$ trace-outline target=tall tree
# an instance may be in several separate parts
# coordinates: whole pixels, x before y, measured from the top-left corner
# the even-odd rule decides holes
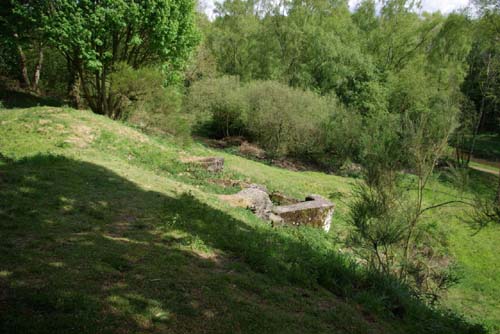
[[[22,87],[38,92],[39,88],[39,82],[42,70],[44,46],[44,42],[43,30],[41,24],[41,7],[42,2],[38,0],[7,0],[0,4],[0,36],[7,41],[14,45],[18,55],[19,73],[19,80]],[[28,59],[26,53],[26,49],[34,49],[36,56],[35,67],[30,71],[28,67]],[[29,73],[32,72],[32,77]]]
[[[74,86],[80,81],[84,96],[93,111],[114,118],[120,118],[117,106],[120,102],[112,93],[112,83],[110,74],[114,72],[117,64],[123,62],[135,68],[153,65],[161,66],[168,79],[176,81],[198,39],[198,35],[194,25],[194,0],[146,0],[142,1],[110,0],[99,1],[91,0],[55,0],[45,3],[43,21],[44,29],[51,41],[66,57],[74,79]]]
[[[500,99],[500,18],[500,2],[497,0],[473,0],[475,5],[482,17],[481,23],[479,31],[482,37],[490,40],[489,51],[491,66],[487,74],[493,76],[493,78],[488,86],[489,90],[487,90],[483,96],[482,100],[484,100],[486,95],[492,105],[493,123],[496,131],[500,132],[500,125],[497,118],[500,117],[500,109],[499,105]],[[499,213],[500,211],[500,182],[497,193],[497,207]]]
[[[463,91],[473,104],[475,108],[469,108],[475,114],[471,118],[475,120],[468,146],[463,148],[468,152],[466,162],[468,163],[475,150],[477,136],[482,131],[500,131],[500,127],[497,120],[500,115],[500,4],[498,1],[486,0],[474,0],[473,4],[478,16],[474,23],[474,30],[473,47],[468,58],[469,72],[463,86]]]
[[[469,57],[470,70],[464,85],[464,93],[475,103],[476,120],[470,144],[468,148],[468,162],[475,149],[476,138],[481,129],[486,130],[491,130],[497,127],[495,119],[498,113],[497,106],[500,101],[500,94],[497,92],[500,87],[500,73],[499,69],[500,63],[500,43],[494,40],[500,37],[500,33],[497,37],[491,35],[494,31],[491,30],[486,18],[482,18],[476,25],[476,29],[473,49]]]

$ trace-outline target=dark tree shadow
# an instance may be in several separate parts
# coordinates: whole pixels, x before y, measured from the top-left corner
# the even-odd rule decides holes
[[[59,107],[63,105],[62,101],[58,99],[49,97],[39,96],[29,92],[20,90],[9,89],[4,87],[0,84],[0,102],[2,107],[7,109],[18,108],[27,108],[40,106],[44,106]]]
[[[453,315],[430,309],[412,297],[410,293],[390,280],[364,273],[342,258],[314,244],[268,228],[250,225],[199,201],[188,193],[175,198],[144,189],[101,166],[57,156],[42,155],[17,161],[0,159],[0,333],[118,333],[149,332],[196,333],[295,333],[312,332],[357,333],[381,333],[385,321],[396,321],[402,332],[427,333],[483,333],[483,328],[470,325]],[[339,303],[338,298],[357,302],[379,300],[386,306],[387,317],[379,317],[380,328],[371,321],[359,320],[361,311]],[[205,246],[218,252],[200,252]],[[353,324],[350,328],[343,327],[346,323]]]

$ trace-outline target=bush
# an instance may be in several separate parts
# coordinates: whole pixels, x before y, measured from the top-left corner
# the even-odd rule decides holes
[[[322,167],[338,169],[348,160],[358,161],[360,146],[360,135],[362,131],[362,116],[357,112],[344,108],[334,96],[321,97],[313,92],[290,87],[274,81],[255,81],[242,85],[237,78],[227,76],[222,78],[202,80],[194,83],[189,90],[184,107],[196,120],[196,130],[198,134],[214,138],[221,138],[231,136],[244,136],[267,151],[267,156],[274,158],[292,157],[305,162],[318,164]]]
[[[324,139],[325,150],[319,161],[321,165],[329,167],[339,172],[345,172],[353,162],[359,162],[360,157],[361,145],[360,139],[363,132],[363,120],[361,114],[355,110],[347,109],[335,101],[331,101],[335,108],[331,113],[327,122],[323,125],[324,129]]]
[[[273,156],[277,157],[290,156],[299,157],[308,160],[321,152],[324,146],[322,142],[322,124],[326,123],[329,113],[329,104],[327,99],[320,97],[312,92],[295,89],[279,83],[270,81],[256,81],[247,85],[244,89],[249,108],[249,115],[247,128],[251,138],[265,149]]]
[[[208,79],[195,82],[190,88],[186,100],[185,107],[186,113],[193,115],[195,118],[195,132],[202,135],[217,138],[240,135],[244,134],[247,114],[247,105],[243,95],[238,77],[225,76],[217,79]]]
[[[125,64],[120,64],[118,69],[111,77],[112,87],[111,92],[112,100],[116,105],[114,118],[120,118],[133,124],[150,133],[163,134],[168,134],[183,138],[187,140],[190,134],[190,122],[188,118],[180,113],[182,98],[181,92],[175,87],[164,87],[164,76],[160,69],[152,68],[144,68],[136,70]]]
[[[271,157],[293,156],[302,160],[312,161],[318,161],[323,157],[327,135],[329,119],[331,114],[337,112],[339,106],[335,99],[321,97],[312,92],[292,88],[274,81],[254,81],[242,86],[237,78],[228,76],[216,79],[207,79],[196,82],[190,87],[185,106],[186,111],[195,117],[197,134],[218,138],[230,136],[244,136],[265,149]]]

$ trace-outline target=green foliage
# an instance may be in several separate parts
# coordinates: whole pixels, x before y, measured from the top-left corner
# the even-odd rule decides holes
[[[258,70],[257,65],[255,61],[258,57],[259,50],[255,47],[258,43],[259,33],[259,19],[253,15],[253,9],[251,2],[236,0],[234,1],[225,1],[217,5],[217,10],[220,15],[214,23],[212,28],[207,33],[207,42],[210,49],[215,56],[218,68],[221,73],[238,76],[245,80],[252,78],[252,74]]]
[[[355,199],[351,204],[351,220],[354,244],[366,251],[362,254],[372,268],[384,273],[394,275],[402,281],[414,287],[417,293],[434,303],[451,284],[456,282],[453,272],[447,267],[451,264],[446,249],[446,239],[436,226],[425,219],[425,212],[450,203],[445,203],[425,207],[424,202],[424,193],[438,161],[445,151],[449,137],[454,128],[456,111],[453,105],[439,96],[424,94],[410,88],[410,83],[400,80],[393,96],[392,109],[398,107],[394,113],[384,112],[367,114],[361,140],[361,160],[364,167],[365,180],[355,194]],[[408,168],[415,176],[413,181],[406,185],[400,183],[399,172],[404,168]],[[397,77],[403,79],[409,76],[404,69]],[[420,79],[413,74],[413,82]]]
[[[155,0],[138,2],[134,1],[111,1],[100,3],[96,5],[90,1],[81,1],[77,2],[60,0],[52,3],[44,18],[46,27],[55,44],[64,52],[69,52],[76,47],[84,63],[84,67],[92,71],[101,71],[118,61],[127,61],[132,67],[137,67],[152,63],[161,63],[166,65],[169,70],[174,71],[182,65],[196,41],[196,33],[193,27],[193,3],[189,1],[177,1]],[[123,40],[117,38],[123,34]]]
[[[393,277],[397,277],[403,282],[413,288],[415,293],[431,304],[435,303],[444,296],[448,289],[457,283],[460,278],[456,270],[454,261],[449,253],[448,241],[444,230],[433,222],[421,221],[415,224],[413,214],[415,207],[412,196],[402,195],[401,190],[387,184],[374,186],[360,184],[354,192],[354,199],[350,204],[350,222],[353,227],[350,237],[350,244],[355,247],[357,254],[367,261],[367,265],[374,270]],[[411,239],[409,255],[405,251]]]
[[[322,97],[312,92],[294,88],[272,81],[255,81],[241,85],[237,77],[224,77],[216,79],[202,80],[193,84],[189,89],[184,108],[195,116],[196,122],[195,130],[206,135],[217,138],[243,135],[266,150],[269,156],[277,158],[292,157],[308,162],[314,162],[326,167],[339,166],[348,158],[355,155],[359,146],[358,137],[361,120],[353,110],[350,114],[334,97]]]
[[[123,61],[134,68],[155,65],[162,67],[168,81],[178,81],[179,73],[183,68],[198,38],[194,25],[193,1],[189,0],[108,1],[96,3],[92,1],[74,1],[58,0],[50,3],[43,14],[43,28],[52,44],[60,50],[69,60],[71,66],[79,73],[83,91],[89,105],[95,112],[114,117],[119,117],[113,107],[120,102],[114,100],[110,92],[109,76],[115,71],[118,63]]]
[[[196,82],[189,88],[189,93],[186,97],[185,108],[187,112],[192,114],[196,119],[195,131],[197,131],[218,138],[237,135],[241,135],[245,130],[247,115],[247,103],[244,98],[238,78],[226,76],[218,79],[209,79]]]
[[[360,112],[353,109],[347,109],[338,104],[333,104],[335,107],[335,112],[331,113],[329,118],[324,126],[325,127],[324,136],[325,154],[319,157],[323,163],[321,165],[330,166],[338,170],[344,165],[346,166],[353,161],[360,161],[360,156],[362,147],[360,139],[363,133],[363,118]]]
[[[398,115],[391,114],[387,112],[383,111],[382,112],[369,114],[364,120],[364,124],[360,138],[360,145],[361,149],[360,156],[360,161],[364,167],[365,179],[368,185],[376,187],[379,186],[383,188],[387,186],[393,187],[397,172],[401,169],[404,159],[403,155],[405,154],[400,138],[400,127]]]
[[[500,85],[500,71],[498,70],[500,62],[500,44],[498,41],[499,35],[498,28],[500,24],[500,10],[486,9],[483,16],[473,24],[473,37],[474,39],[471,51],[468,58],[470,69],[463,86],[464,93],[472,100],[475,105],[475,113],[478,120],[477,126],[479,130],[493,131],[497,131],[499,123],[498,102],[500,97],[498,93]]]
[[[471,216],[470,221],[474,226],[480,229],[485,227],[491,224],[495,224],[500,225],[500,192],[497,190],[496,194],[492,194],[489,196],[477,196],[474,203],[474,212]],[[498,189],[500,190],[500,184]]]
[[[138,126],[145,131],[162,134],[171,134],[176,136],[180,139],[187,140],[190,134],[189,122],[180,112],[182,99],[181,94],[172,87],[165,88],[164,83],[164,78],[160,69],[153,67],[143,68],[136,70],[124,63],[121,63],[110,77],[112,84],[110,94],[117,103],[113,108],[116,112],[112,116],[114,119],[120,117]]]
[[[248,102],[249,114],[247,127],[250,138],[254,139],[258,144],[267,150],[271,155],[276,157],[291,156],[299,157],[305,160],[321,153],[324,148],[323,125],[328,121],[330,111],[336,106],[336,100],[329,101],[325,98],[322,98],[311,92],[290,88],[279,83],[270,81],[264,82],[256,81],[244,87],[244,93]]]
[[[67,98],[68,82],[67,78],[68,76],[67,62],[63,55],[56,49],[52,47],[44,47],[43,52],[43,66],[41,70],[41,75],[39,85],[39,91],[44,95],[58,98],[62,100]],[[36,65],[37,57],[36,50],[30,50],[27,53],[30,68],[34,68]]]
[[[13,77],[18,77],[19,67],[18,60],[16,56],[17,51],[15,50],[15,46],[6,39],[2,39],[0,42],[0,75],[4,76]]]
[[[354,228],[351,238],[352,243],[357,245],[367,252],[368,265],[372,268],[387,274],[393,273],[395,266],[395,247],[404,240],[405,232],[407,225],[403,208],[398,203],[398,197],[393,194],[393,189],[389,189],[371,188],[365,185],[360,185],[355,194],[355,198],[351,205],[351,222]]]

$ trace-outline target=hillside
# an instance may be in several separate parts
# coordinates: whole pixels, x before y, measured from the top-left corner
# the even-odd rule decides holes
[[[292,172],[219,151],[215,152],[197,143],[187,146],[178,145],[174,141],[147,136],[128,126],[88,112],[61,108],[0,109],[0,332],[9,333],[93,333],[371,333],[481,333],[482,329],[470,324],[480,322],[492,332],[500,331],[500,312],[497,298],[500,294],[500,272],[495,258],[500,240],[498,230],[486,229],[476,235],[459,220],[465,213],[455,208],[447,208],[433,214],[436,223],[445,222],[450,235],[451,247],[465,278],[451,290],[445,306],[465,315],[468,324],[450,313],[430,309],[412,298],[405,289],[382,278],[368,275],[338,251],[346,232],[347,203],[353,179],[313,172]],[[315,192],[336,201],[337,208],[330,234],[308,229],[274,229],[245,210],[233,208],[219,200],[217,195],[233,193],[239,189],[238,185],[223,186],[221,180],[241,180],[258,183],[298,198]],[[496,177],[476,172],[471,187],[462,195],[445,181],[435,179],[427,196],[429,202],[487,191]],[[188,168],[179,161],[180,157],[216,155],[226,158],[226,170],[218,177]]]

